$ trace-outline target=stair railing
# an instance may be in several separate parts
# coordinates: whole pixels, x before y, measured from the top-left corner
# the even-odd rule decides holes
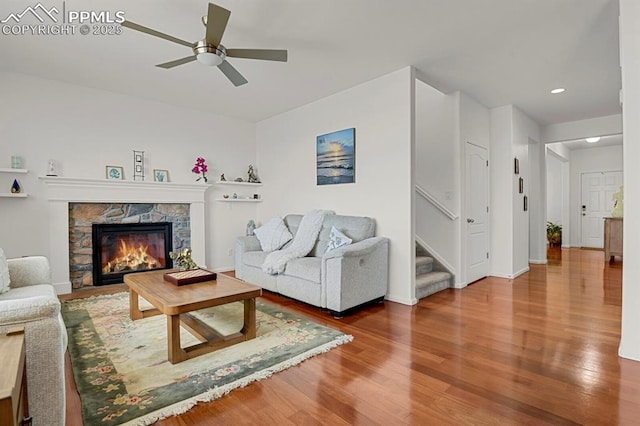
[[[416,192],[434,206],[442,213],[446,216],[453,221],[459,218],[458,216],[424,189],[417,184],[415,187]]]

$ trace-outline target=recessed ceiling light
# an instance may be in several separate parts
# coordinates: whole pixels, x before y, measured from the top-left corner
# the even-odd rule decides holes
[[[562,93],[565,91],[565,88],[558,88],[551,90],[552,95],[553,94],[557,94]]]
[[[585,139],[587,143],[597,143],[602,138],[598,137],[590,137]]]

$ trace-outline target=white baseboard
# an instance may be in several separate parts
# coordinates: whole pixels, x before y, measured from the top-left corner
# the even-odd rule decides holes
[[[69,280],[68,282],[55,283],[51,284],[53,285],[57,295],[66,294],[70,294],[72,291],[72,286]]]
[[[530,270],[529,265],[521,270],[514,273],[513,278],[516,278],[525,273],[529,272]]]
[[[386,294],[385,299],[386,300],[393,302],[411,306],[416,304],[418,303],[418,299],[414,297],[414,298],[409,299],[401,297],[398,297],[387,295]]]
[[[469,284],[465,282],[456,282],[455,284],[454,282],[453,288],[460,289],[464,288]]]
[[[534,264],[547,264],[547,259],[541,260],[529,259],[529,263]]]
[[[232,271],[236,268],[232,266],[230,267],[221,267],[213,269],[212,270],[212,271],[217,273],[220,272],[227,272]]]
[[[516,278],[521,275],[527,272],[531,269],[527,266],[527,267],[513,274],[492,273],[489,275],[495,277],[499,278],[510,279],[510,280]]]

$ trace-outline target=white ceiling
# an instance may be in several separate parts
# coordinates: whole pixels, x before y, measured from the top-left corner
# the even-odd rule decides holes
[[[414,66],[424,81],[445,92],[462,90],[490,108],[514,103],[542,125],[621,113],[618,94],[621,87],[618,42],[618,0],[215,0],[232,12],[222,43],[229,48],[288,48],[289,63],[236,59],[229,60],[250,82],[236,89],[219,70],[193,62],[167,71],[153,65],[190,55],[189,48],[125,28],[119,36],[80,35],[62,36],[0,35],[0,70],[17,72],[208,111],[256,122],[407,66]],[[66,0],[66,10],[123,10],[128,20],[192,42],[205,37],[200,18],[207,10],[206,0]],[[0,19],[36,4],[38,0],[1,0]],[[44,6],[62,8],[62,0],[41,0]],[[564,94],[552,96],[548,92],[559,85],[568,89]]]

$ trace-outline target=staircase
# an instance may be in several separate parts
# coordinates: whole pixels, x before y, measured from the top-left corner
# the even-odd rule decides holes
[[[423,298],[450,287],[452,283],[452,275],[441,265],[435,261],[424,248],[416,243],[416,285],[415,294],[417,299]]]

